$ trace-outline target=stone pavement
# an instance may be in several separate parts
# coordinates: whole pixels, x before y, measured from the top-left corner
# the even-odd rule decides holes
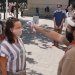
[[[59,48],[52,46],[52,39],[47,38],[47,37],[42,34],[37,32],[36,34],[31,31],[29,27],[29,26],[26,25],[26,22],[33,19],[32,17],[26,17],[26,16],[22,18],[19,16],[19,18],[20,18],[23,25],[23,29],[24,27],[23,31],[23,35],[21,36],[23,41],[24,41],[25,46],[26,50],[26,69],[27,75],[57,75],[57,70],[59,61],[62,57],[64,55],[64,51],[66,46],[61,44],[60,43],[60,47]],[[50,29],[53,29],[53,21],[49,19],[40,19],[39,21],[41,22],[38,24],[44,27],[46,27]],[[35,42],[34,39],[34,35],[36,35]],[[49,44],[47,47],[46,44]]]
[[[57,75],[57,70],[59,61],[62,57],[64,55],[64,51],[66,46],[61,44],[60,45],[59,49],[53,46],[52,45],[52,40],[48,38],[40,33],[37,32],[36,34],[31,31],[28,26],[25,26],[24,29],[23,33],[22,38],[24,42],[26,50],[26,62],[27,66],[26,69],[27,75]],[[41,27],[46,27],[50,29],[53,29],[53,21],[48,19],[40,19],[40,21],[39,25],[43,26]],[[34,39],[34,35],[36,35],[36,37],[35,42]],[[49,46],[46,46],[47,43]],[[35,43],[32,42],[34,41]],[[27,18],[29,18],[28,16]]]

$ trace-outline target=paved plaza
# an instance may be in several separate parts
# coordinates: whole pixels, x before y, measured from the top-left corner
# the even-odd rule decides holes
[[[52,44],[53,40],[48,38],[42,34],[37,32],[36,34],[31,31],[29,27],[30,26],[27,26],[26,22],[30,20],[33,20],[33,17],[29,17],[25,16],[23,18],[19,16],[19,17],[22,23],[23,27],[23,32],[22,36],[21,36],[25,46],[26,52],[26,69],[27,75],[57,75],[57,70],[59,61],[62,57],[64,55],[64,51],[66,46],[61,44],[59,46],[59,48],[58,48],[54,46],[52,46],[53,42]],[[53,28],[53,21],[50,19],[41,19],[40,17],[39,22],[39,24],[40,26],[49,28],[51,31]],[[63,28],[63,32],[64,30],[66,28]],[[45,45],[48,44],[48,46]],[[2,14],[3,16],[3,13]],[[34,37],[35,36],[37,37]]]

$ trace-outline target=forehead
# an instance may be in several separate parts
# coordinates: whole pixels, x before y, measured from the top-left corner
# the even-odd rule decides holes
[[[57,7],[61,7],[60,3],[59,5],[58,3]]]
[[[22,26],[21,22],[19,21],[18,21],[14,23],[14,27],[18,27]]]

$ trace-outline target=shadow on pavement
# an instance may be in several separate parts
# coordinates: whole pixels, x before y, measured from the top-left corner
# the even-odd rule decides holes
[[[34,61],[34,59],[29,57],[26,57],[26,61],[30,63],[31,64],[37,64],[39,62]]]
[[[30,75],[44,75],[40,73],[38,73],[34,70],[29,70],[31,69],[27,68],[27,72],[28,70],[27,74]]]
[[[27,44],[33,44],[32,40],[34,40],[34,37],[35,33],[32,32],[29,26],[27,26],[26,22],[28,21],[21,20],[21,22],[23,26],[23,33],[21,37],[22,37],[24,43]],[[42,34],[37,32],[36,31],[36,39],[39,39],[37,40],[43,43],[47,43],[47,42],[51,41],[51,40]],[[42,27],[50,29],[50,30],[54,28],[49,27],[45,24],[40,26],[42,26]]]
[[[34,36],[36,36],[35,39],[36,37],[36,41],[37,39],[39,43],[38,44],[34,44],[40,47],[41,48],[45,49],[50,48],[45,45],[46,44],[49,42],[53,42],[53,40],[38,32],[36,32],[36,34],[32,32],[30,28],[27,24],[27,22],[30,20],[20,20],[23,26],[23,32],[22,36],[21,36],[24,43],[25,44],[33,44],[35,43],[31,41],[34,41]],[[53,28],[48,26],[47,24],[43,24],[39,26],[42,26],[40,27],[46,28],[50,30],[53,30]],[[60,49],[64,50],[66,48],[62,46],[58,48],[60,48]],[[38,45],[39,44],[41,45]]]

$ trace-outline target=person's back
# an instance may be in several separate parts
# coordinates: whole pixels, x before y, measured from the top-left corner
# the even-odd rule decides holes
[[[45,9],[45,12],[50,12],[49,6],[48,5]]]
[[[36,12],[38,13],[39,12],[39,8],[37,6],[36,8]]]
[[[75,45],[72,45],[68,47],[68,51],[66,53],[60,61],[59,64],[58,71],[57,75],[75,75]]]
[[[40,8],[36,7],[36,16],[39,16],[39,9]]]
[[[47,7],[47,12],[49,12],[49,7]]]
[[[50,15],[50,10],[48,5],[45,9],[46,15],[45,17],[47,18],[48,17],[49,19]]]

